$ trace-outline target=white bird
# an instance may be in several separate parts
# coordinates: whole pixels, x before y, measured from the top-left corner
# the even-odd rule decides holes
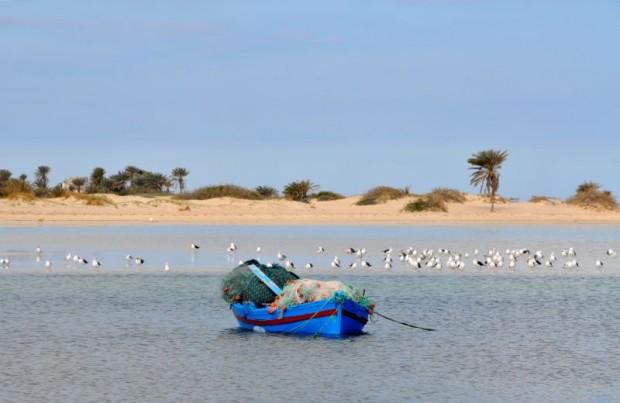
[[[3,264],[2,262],[3,267],[8,269],[10,267],[10,263],[11,263],[9,258],[7,256],[5,259],[4,257]]]
[[[98,268],[102,265],[101,264],[96,258],[93,258],[92,261],[92,267],[97,268]]]
[[[258,246],[256,248],[256,253],[259,254],[261,253],[261,248],[262,247]]]
[[[340,267],[341,262],[339,258],[337,257],[339,256],[335,256],[333,260],[333,262],[337,263],[338,267]]]
[[[127,261],[130,262],[134,259],[132,255],[127,255],[126,258]]]
[[[516,267],[516,261],[512,259],[511,259],[509,263],[509,268],[511,268],[511,269]]]
[[[549,261],[552,263],[556,261],[557,259],[554,252],[552,252],[549,257]]]
[[[283,254],[279,251],[277,255],[277,259],[281,261],[285,260],[286,259],[286,255]]]
[[[608,256],[612,257],[616,257],[617,253],[612,249],[611,248],[606,252]]]
[[[316,250],[316,253],[322,253],[326,250],[321,246],[318,246]]]
[[[192,243],[190,247],[192,248],[190,249],[196,250],[200,249],[200,246],[196,244],[194,244]]]
[[[237,245],[233,242],[232,241],[229,247],[233,252],[237,250]]]
[[[387,262],[386,262],[384,266],[384,268],[388,270],[392,269],[392,267],[391,263]]]
[[[164,271],[168,272],[169,270],[170,272],[170,267],[167,261],[164,266]]]
[[[313,268],[313,264],[309,262],[309,264],[308,262],[305,266],[305,267],[308,271],[309,270]]]
[[[335,260],[334,259],[331,263],[331,267],[334,268],[340,268],[341,266],[340,267],[340,262]]]
[[[289,260],[288,259],[285,263],[285,268],[289,270],[294,270],[295,268],[294,263]]]
[[[87,260],[83,258],[78,256],[77,262],[81,264],[87,264],[88,262]]]
[[[392,253],[393,251],[393,250],[390,246],[390,248],[383,250],[384,255],[385,254],[389,254],[388,255]]]
[[[46,260],[45,264],[45,268],[48,269],[49,269],[53,266],[52,265],[51,261],[47,260]]]
[[[603,262],[601,260],[597,260],[595,263],[595,265],[597,268],[601,268],[603,266]]]
[[[36,248],[36,252],[37,254],[41,254],[42,252],[41,248],[37,246]]]
[[[136,257],[135,260],[135,264],[140,265],[142,265],[144,263],[144,259],[143,259],[140,257]]]
[[[68,262],[70,261],[72,257],[71,253],[67,253],[67,255],[65,257],[65,261]]]
[[[357,268],[357,264],[356,262],[353,262],[347,266],[351,269],[353,269]]]

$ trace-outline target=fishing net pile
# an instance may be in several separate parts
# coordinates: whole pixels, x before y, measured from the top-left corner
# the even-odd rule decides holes
[[[348,299],[368,308],[372,307],[371,303],[364,292],[346,283],[339,281],[320,281],[307,279],[290,280],[284,287],[281,294],[277,296],[269,308],[270,312],[278,309],[283,310],[292,306],[304,303],[330,299],[335,298],[338,300]]]
[[[255,260],[249,260],[234,269],[223,278],[223,292],[222,296],[228,303],[241,302],[252,302],[258,307],[271,304],[275,300],[276,296],[249,268],[250,264],[256,266],[282,289],[288,282],[299,278],[297,275],[276,264],[270,266],[264,265]]]

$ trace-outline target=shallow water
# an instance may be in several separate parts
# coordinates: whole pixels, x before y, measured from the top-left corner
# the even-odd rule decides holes
[[[149,226],[94,228],[4,228],[0,230],[0,256],[11,256],[11,268],[0,270],[0,401],[265,401],[295,399],[361,401],[616,401],[620,400],[620,263],[605,255],[606,249],[619,247],[619,226],[479,227],[199,227]],[[435,332],[416,330],[381,318],[368,324],[362,336],[337,339],[285,336],[240,331],[219,294],[221,276],[241,259],[254,257],[257,244],[262,246],[262,261],[272,261],[279,249],[297,263],[300,275],[320,279],[341,279],[368,291],[382,314],[417,325],[435,328]],[[396,263],[390,272],[381,267],[382,249],[391,246],[396,250],[412,245],[419,249],[444,247],[461,251],[520,248],[549,252],[572,246],[578,251],[579,269],[567,271],[560,267],[531,269],[521,260],[516,270],[465,267],[464,273],[426,269],[415,271]],[[370,269],[331,269],[329,263],[335,254],[345,262],[352,259],[343,252],[348,246],[368,248],[367,260],[377,263]],[[63,262],[67,251],[103,260],[100,269]],[[145,257],[145,266],[127,265],[124,256],[129,253]],[[240,246],[232,259],[224,250],[232,240]],[[313,252],[320,243],[328,250],[323,257]],[[311,259],[316,267],[310,272],[300,267]],[[188,248],[192,241],[203,246],[196,254]],[[594,259],[604,259],[604,269],[595,268]],[[169,273],[162,270],[166,259],[173,266]],[[43,250],[38,262],[34,249],[38,244]],[[48,272],[43,265],[45,259],[54,263]]]

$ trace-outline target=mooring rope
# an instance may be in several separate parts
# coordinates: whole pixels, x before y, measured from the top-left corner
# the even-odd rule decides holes
[[[375,310],[373,310],[373,314],[375,314],[381,317],[390,321],[392,321],[399,324],[410,327],[427,331],[435,331],[435,329],[427,328],[418,326],[408,323],[396,320],[392,318],[386,316],[380,313]]]

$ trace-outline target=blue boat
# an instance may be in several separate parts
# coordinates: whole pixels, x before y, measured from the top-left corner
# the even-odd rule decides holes
[[[230,307],[241,328],[253,330],[258,328],[271,333],[306,334],[335,336],[360,334],[367,322],[373,305],[369,304],[363,305],[353,300],[342,290],[335,291],[330,297],[316,300],[303,301],[283,307],[278,307],[273,298],[280,298],[283,292],[281,286],[284,280],[280,277],[280,286],[263,271],[276,270],[271,272],[274,277],[277,272],[284,273],[290,281],[300,278],[279,266],[265,266],[254,260],[249,260],[234,269],[224,281],[223,296],[230,303]],[[254,296],[248,295],[251,290],[247,287],[252,284],[262,286],[268,295],[254,292]],[[262,300],[261,307],[256,305]]]
[[[305,303],[289,307],[284,310],[277,310],[270,312],[269,308],[258,308],[251,302],[237,303],[231,304],[231,309],[241,328],[253,330],[257,327],[268,333],[305,334],[332,336],[357,335],[362,333],[362,329],[368,321],[369,309],[336,293],[334,298]]]

